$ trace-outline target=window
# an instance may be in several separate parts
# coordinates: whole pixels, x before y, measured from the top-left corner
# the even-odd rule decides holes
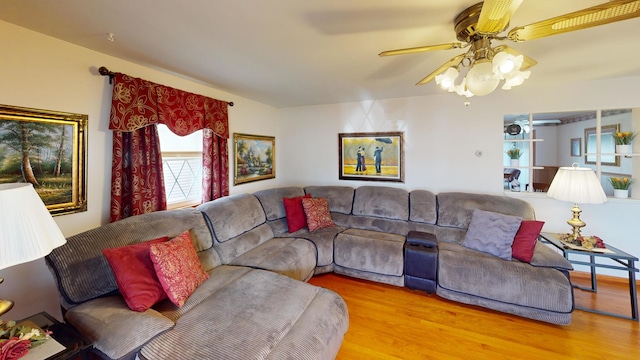
[[[201,153],[167,153],[163,152],[162,155],[165,189],[168,207],[173,208],[192,205],[200,203],[202,191],[202,157]]]
[[[163,170],[167,207],[168,209],[190,206],[200,204],[202,193],[202,131],[198,131],[192,134],[182,137],[173,133],[164,125],[158,125],[158,131],[160,139],[160,144],[162,152]]]
[[[640,127],[640,109],[604,109],[602,110],[504,115],[503,156],[504,175],[503,179],[504,189],[514,191],[546,192],[559,167],[576,163],[581,167],[588,167],[595,170],[607,195],[611,196],[614,192],[608,180],[611,177],[633,177],[633,164],[639,155],[636,148],[635,154],[623,155],[615,153],[615,142],[613,134],[617,131],[637,131]],[[519,149],[522,155],[517,165],[510,164],[506,151],[515,148]],[[515,191],[512,185],[513,179],[517,179],[520,185]]]

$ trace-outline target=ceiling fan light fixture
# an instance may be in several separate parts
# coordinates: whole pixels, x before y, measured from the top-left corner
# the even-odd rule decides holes
[[[452,92],[456,89],[454,84],[459,75],[459,73],[457,69],[453,67],[449,67],[445,72],[436,76],[435,79],[436,83],[443,89]]]
[[[531,71],[518,71],[505,78],[505,82],[503,86],[502,87],[503,90],[510,90],[512,87],[521,85],[524,81],[530,77]]]
[[[496,77],[493,68],[493,64],[488,59],[481,59],[483,60],[476,61],[472,67],[468,72],[466,78],[466,88],[472,93],[477,96],[482,96],[492,93],[497,87],[500,79]]]

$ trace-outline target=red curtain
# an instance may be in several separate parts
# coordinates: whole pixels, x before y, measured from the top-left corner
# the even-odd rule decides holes
[[[165,124],[174,133],[184,136],[203,129],[203,202],[227,195],[229,190],[227,140],[229,136],[228,123],[228,106],[226,102],[182,91],[116,72],[114,79],[111,114],[109,128],[114,131],[113,148],[111,218],[112,222],[129,216],[166,209],[162,165],[156,123]],[[144,174],[146,178],[141,178],[139,174]]]

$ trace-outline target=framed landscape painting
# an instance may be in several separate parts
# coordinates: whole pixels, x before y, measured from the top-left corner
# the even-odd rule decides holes
[[[383,181],[404,182],[404,141],[402,132],[375,132],[371,133],[339,133],[339,179],[346,180]]]
[[[88,119],[87,115],[0,105],[0,183],[31,183],[52,215],[63,215],[87,210],[86,193],[86,171],[85,162],[87,141],[86,137]]]
[[[275,137],[234,133],[234,138],[235,169],[234,178],[234,185],[255,181],[275,178]]]

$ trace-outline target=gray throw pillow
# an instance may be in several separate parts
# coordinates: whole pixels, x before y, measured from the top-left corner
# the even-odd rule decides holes
[[[513,216],[476,209],[474,209],[469,227],[462,245],[468,248],[487,253],[501,258],[507,260],[511,260],[512,256],[512,249],[511,247],[522,220],[520,217]]]

